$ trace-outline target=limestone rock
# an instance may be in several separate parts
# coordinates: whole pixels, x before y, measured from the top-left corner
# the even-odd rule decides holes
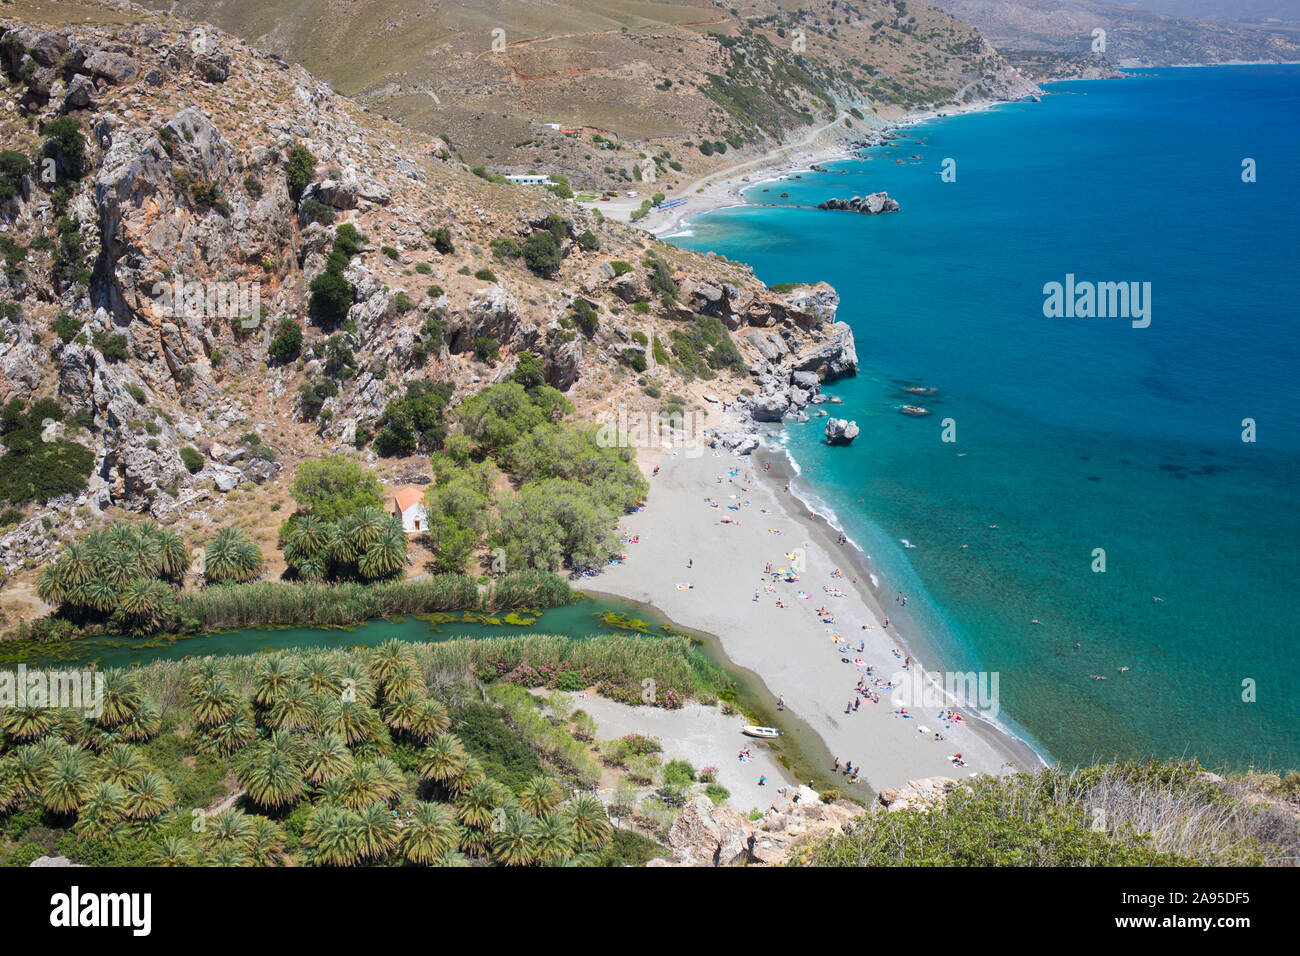
[[[859,429],[855,422],[837,418],[829,418],[825,427],[825,435],[827,443],[831,445],[848,445],[858,436]]]
[[[900,209],[899,203],[884,192],[877,192],[864,197],[858,196],[847,200],[839,199],[832,199],[818,204],[817,208],[823,210],[843,210],[856,212],[869,215],[874,215],[896,211]]]

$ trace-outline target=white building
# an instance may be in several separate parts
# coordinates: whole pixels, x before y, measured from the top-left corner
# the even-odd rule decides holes
[[[426,533],[429,528],[428,516],[423,501],[423,489],[415,486],[408,486],[397,491],[389,500],[390,512],[401,519],[404,531],[409,534]]]
[[[533,185],[549,185],[550,181],[548,176],[535,174],[506,174],[505,177],[508,182],[512,184]]]

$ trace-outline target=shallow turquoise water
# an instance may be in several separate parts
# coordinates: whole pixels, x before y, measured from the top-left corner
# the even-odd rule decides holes
[[[860,377],[829,387],[863,431],[850,448],[826,448],[819,421],[787,426],[785,438],[810,487],[910,600],[946,665],[1000,672],[1002,712],[1052,757],[1071,762],[1118,756],[1196,756],[1211,765],[1300,766],[1300,659],[1295,622],[1300,611],[1300,511],[1295,481],[1300,454],[1295,276],[1300,188],[1293,172],[1300,153],[1300,67],[1241,67],[1174,70],[1118,81],[1057,83],[1043,100],[917,126],[898,146],[748,192],[751,201],[803,205],[885,189],[903,205],[901,213],[879,217],[791,208],[741,208],[705,216],[672,241],[747,261],[766,282],[826,279],[842,294],[841,318],[853,325],[862,366]],[[1121,318],[1045,318],[1043,285],[1069,273],[1083,280],[1152,282],[1152,322],[1142,330]],[[1244,157],[1257,161],[1258,182],[1241,182]],[[932,409],[927,419],[898,413],[908,402]],[[941,442],[942,419],[955,421],[957,442]],[[916,399],[900,388],[917,383],[939,391]],[[1244,418],[1257,422],[1257,442],[1242,442]],[[956,182],[939,177],[944,158],[956,160]],[[1258,700],[1243,702],[1243,681],[1254,680]],[[1097,547],[1105,550],[1106,572],[1091,570]]]

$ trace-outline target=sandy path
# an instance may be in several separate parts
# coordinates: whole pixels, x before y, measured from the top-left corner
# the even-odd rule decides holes
[[[809,527],[784,512],[797,501],[753,472],[749,460],[705,449],[695,458],[689,450],[667,451],[660,460],[661,472],[652,478],[647,509],[623,519],[624,530],[640,542],[626,545],[627,561],[611,567],[590,582],[591,588],[653,605],[681,625],[716,635],[729,659],[761,677],[771,695],[784,695],[787,707],[819,735],[831,753],[862,767],[865,782],[877,791],[916,778],[940,775],[957,777],[974,772],[999,772],[1017,753],[988,728],[938,720],[939,707],[908,706],[913,718],[899,716],[889,689],[876,689],[881,701],[845,714],[862,670],[852,662],[860,658],[873,667],[875,678],[889,679],[903,673],[902,657],[889,633],[856,588],[871,588],[870,582],[854,582],[843,553],[819,542]],[[805,570],[796,583],[774,582],[762,572],[767,561],[780,569],[799,548]],[[829,635],[841,634],[854,648],[843,654]],[[836,624],[825,624],[815,609],[827,606]],[[960,752],[968,765],[956,768],[948,757]],[[828,596],[823,587],[840,588],[844,596]],[[842,564],[847,569],[842,579],[831,576]]]

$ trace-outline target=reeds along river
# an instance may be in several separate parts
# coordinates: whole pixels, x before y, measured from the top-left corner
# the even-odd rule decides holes
[[[389,639],[417,642],[436,642],[459,638],[480,638],[541,634],[578,638],[615,634],[665,634],[664,621],[640,606],[603,598],[599,600],[583,599],[539,612],[526,609],[502,612],[451,612],[403,616],[373,620],[347,627],[301,627],[287,626],[234,628],[201,635],[140,638],[121,636],[89,637],[55,644],[0,645],[0,666],[21,661],[30,667],[95,663],[101,667],[118,667],[188,657],[244,655],[276,650],[328,647],[375,646]]]

